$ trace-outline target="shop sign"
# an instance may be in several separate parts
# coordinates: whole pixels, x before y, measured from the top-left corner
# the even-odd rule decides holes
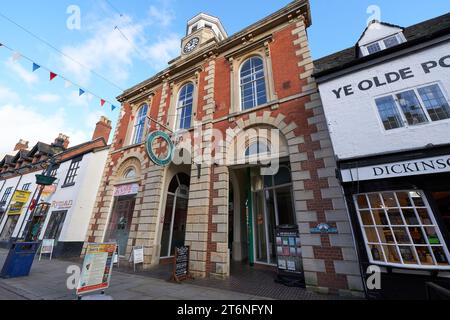
[[[351,84],[332,90],[333,93],[337,99],[353,95],[358,91],[363,92],[376,88],[386,86],[399,81],[403,81],[409,79],[414,78],[418,75],[413,71],[412,67],[407,67],[399,70],[393,70],[382,75],[378,75],[374,77],[362,80],[355,86]],[[435,68],[450,68],[450,55],[448,55],[435,60],[423,61],[420,65],[421,73],[426,74],[433,72]],[[423,76],[422,74],[418,76]]]
[[[298,275],[302,273],[302,269],[301,258],[302,254],[301,243],[297,226],[279,226],[276,231],[277,262],[278,266],[278,272],[280,275],[287,274],[294,274]]]
[[[152,162],[159,166],[164,167],[168,165],[172,162],[174,150],[174,144],[170,138],[168,134],[162,131],[154,131],[149,135],[147,139],[146,146],[147,153],[150,158]],[[154,142],[158,139],[163,139],[167,144],[167,156],[164,158],[159,158],[154,149]]]
[[[364,167],[352,169],[345,169],[341,171],[342,179],[343,182],[374,180],[410,176],[450,172],[450,155],[441,156],[416,160],[398,162]]]
[[[52,184],[54,185],[45,186],[42,190],[41,196],[41,200],[45,202],[50,202],[51,198],[55,193],[57,188],[57,184]]]
[[[130,184],[117,186],[115,188],[114,196],[117,197],[132,195],[134,195],[138,193],[139,191],[139,184],[135,183],[134,184]]]
[[[116,243],[106,243],[104,244],[88,244],[79,282],[77,289],[77,294],[79,295],[93,292],[109,288],[114,255],[116,251]]]
[[[336,227],[332,227],[329,225],[325,223],[321,223],[316,227],[315,228],[311,228],[311,233],[314,234],[337,234],[338,232],[337,228]]]
[[[28,201],[31,195],[31,192],[25,191],[15,191],[15,192],[12,198],[10,207],[8,211],[8,215],[12,216],[13,215],[21,215],[23,208]]]
[[[67,200],[65,201],[53,201],[52,204],[52,208],[58,210],[66,210],[70,209],[73,205],[73,200]]]

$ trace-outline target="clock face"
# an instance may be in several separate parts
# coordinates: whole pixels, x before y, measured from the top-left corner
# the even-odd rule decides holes
[[[187,54],[193,51],[198,45],[200,41],[200,39],[198,37],[194,37],[196,38],[192,38],[189,42],[187,42],[183,50],[185,54]]]

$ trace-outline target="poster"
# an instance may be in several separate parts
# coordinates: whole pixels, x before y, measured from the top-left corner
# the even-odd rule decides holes
[[[106,243],[104,244],[89,244],[86,250],[86,253],[77,290],[78,295],[106,289],[109,287],[114,255],[116,251],[116,243]]]
[[[276,247],[278,266],[279,273],[300,274],[302,273],[301,252],[301,243],[297,226],[282,226],[277,228],[276,235]]]
[[[31,196],[31,192],[27,191],[15,191],[15,192],[12,198],[10,206],[8,211],[8,215],[12,216],[13,215],[21,215],[22,213],[23,208],[26,204]]]

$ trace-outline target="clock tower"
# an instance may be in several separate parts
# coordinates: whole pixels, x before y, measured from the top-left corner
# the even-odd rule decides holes
[[[201,13],[188,21],[186,36],[182,40],[182,44],[181,51],[182,57],[187,56],[200,48],[207,46],[214,43],[220,42],[227,38],[228,36],[222,24],[218,18],[202,13]]]

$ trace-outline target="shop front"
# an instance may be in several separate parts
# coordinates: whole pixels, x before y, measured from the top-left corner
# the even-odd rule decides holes
[[[133,217],[134,210],[136,202],[136,196],[139,190],[139,184],[134,183],[131,184],[116,186],[114,196],[114,202],[111,217],[108,226],[105,239],[106,242],[116,242],[119,248],[119,253],[121,257],[125,257],[127,250],[128,243]]]
[[[450,289],[450,254],[449,250],[450,236],[450,146],[444,146],[414,151],[356,160],[340,163],[340,173],[361,255],[361,263],[364,271],[371,265],[380,266],[382,274],[381,290],[377,290],[375,296],[379,298],[425,298],[426,284],[430,282]]]

